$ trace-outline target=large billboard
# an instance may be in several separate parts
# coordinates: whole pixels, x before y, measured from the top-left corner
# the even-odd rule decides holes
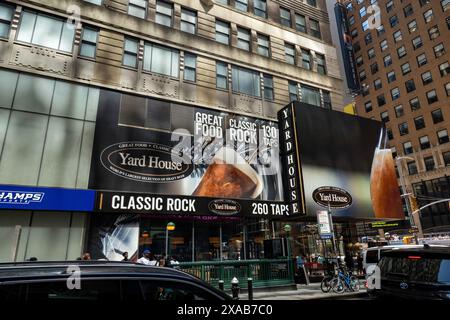
[[[278,126],[276,122],[223,112],[101,89],[96,125],[89,184],[90,189],[109,191],[101,194],[97,202],[97,210],[108,212],[160,213],[165,214],[190,213],[194,215],[244,215],[281,216],[289,214],[283,201],[282,179],[280,166]]]
[[[314,217],[319,210],[330,209],[333,213],[333,217],[367,219],[405,219],[391,150],[387,146],[386,130],[381,122],[315,107],[304,103],[294,102],[279,112],[280,139],[285,176],[285,200],[299,208],[300,212]]]

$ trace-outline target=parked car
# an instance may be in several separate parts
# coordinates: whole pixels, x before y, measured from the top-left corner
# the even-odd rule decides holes
[[[139,264],[124,262],[90,261],[76,261],[72,262],[40,262],[6,263],[0,264],[0,301],[33,301],[37,300],[52,301],[82,300],[97,301],[143,301],[166,300],[180,302],[186,302],[198,300],[220,301],[225,300],[231,300],[230,296],[199,279],[189,274],[169,268],[144,266]]]
[[[374,292],[377,297],[381,297],[415,299],[429,299],[450,300],[450,248],[442,247],[433,247],[426,245],[421,248],[414,248],[399,250],[392,250],[384,252],[383,256],[378,265],[380,269],[380,288]]]

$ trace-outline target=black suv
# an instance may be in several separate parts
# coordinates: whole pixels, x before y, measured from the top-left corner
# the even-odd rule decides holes
[[[0,302],[11,301],[65,301],[69,300],[100,301],[133,301],[140,302],[145,301],[166,300],[178,302],[189,302],[199,300],[218,301],[231,300],[230,296],[199,279],[186,273],[169,268],[144,266],[139,264],[123,262],[91,261],[80,261],[66,262],[43,262],[7,263],[0,264]]]
[[[427,299],[450,300],[450,248],[430,247],[425,245],[423,248],[396,250],[387,251],[383,253],[382,258],[378,264],[381,274],[381,289],[375,291],[376,295],[380,297],[415,299]]]

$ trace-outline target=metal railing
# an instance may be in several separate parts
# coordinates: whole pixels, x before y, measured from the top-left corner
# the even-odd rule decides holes
[[[218,288],[220,280],[224,281],[225,290],[231,288],[231,281],[235,276],[241,285],[246,284],[248,278],[253,278],[253,287],[267,287],[294,284],[294,268],[292,260],[284,259],[262,260],[250,260],[228,261],[208,261],[187,263],[186,262],[176,265],[176,268],[183,271],[198,277],[212,285]]]

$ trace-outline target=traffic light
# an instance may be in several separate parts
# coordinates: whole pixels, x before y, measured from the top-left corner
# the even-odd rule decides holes
[[[410,196],[410,200],[411,208],[412,212],[414,212],[418,210],[419,209],[417,201],[417,198],[414,196]]]

